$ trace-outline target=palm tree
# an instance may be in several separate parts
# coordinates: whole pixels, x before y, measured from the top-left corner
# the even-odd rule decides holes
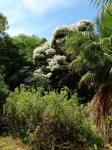
[[[82,32],[76,31],[68,40],[67,45],[69,46],[69,50],[73,52],[75,56],[75,59],[72,61],[71,66],[74,67],[76,72],[78,72],[83,75],[80,80],[79,83],[79,87],[83,81],[89,85],[90,85],[93,83],[97,83],[99,86],[102,82],[102,84],[106,84],[108,82],[106,78],[109,77],[109,73],[112,65],[112,54],[111,47],[112,37],[100,39],[100,37],[96,35],[92,32]]]
[[[100,38],[100,36],[94,34],[94,32],[82,32],[76,31],[68,40],[67,45],[70,51],[74,54],[74,58],[76,58],[72,61],[71,65],[78,73],[82,75],[82,76],[79,82],[79,88],[81,84],[81,83],[85,82],[89,86],[96,86],[97,90],[97,92],[95,96],[94,95],[93,107],[91,111],[91,115],[94,121],[97,125],[99,129],[101,134],[104,134],[104,138],[105,138],[106,124],[106,120],[107,116],[112,116],[112,99],[111,101],[112,95],[112,85],[111,87],[112,81],[111,83],[112,75],[111,77],[112,71],[111,72],[112,62],[112,45],[111,47],[112,40],[112,36],[108,38]]]
[[[75,55],[75,59],[72,61],[71,66],[74,66],[76,71],[80,72],[81,71],[83,75],[79,83],[79,87],[82,82],[87,82],[85,83],[90,84],[94,82],[97,82],[98,85],[107,83],[107,80],[104,78],[107,78],[107,74],[109,77],[110,68],[111,70],[112,60],[112,45],[111,47],[112,39],[112,14],[112,7],[102,6],[101,10],[100,11],[94,19],[95,25],[95,29],[94,31],[84,32],[75,31],[73,35],[68,39],[67,46],[68,44],[68,49],[74,53]],[[105,3],[107,3],[106,0]],[[96,0],[95,3],[97,2]]]
[[[91,115],[96,123],[100,131],[100,133],[104,135],[105,138],[106,126],[106,122],[107,116],[112,116],[112,65],[112,20],[111,22],[112,7],[104,6],[102,6],[102,7],[97,15],[94,20],[97,28],[96,27],[97,30],[89,32],[83,32],[75,31],[73,35],[69,37],[68,41],[67,42],[68,50],[72,52],[75,56],[73,62],[72,60],[71,66],[74,67],[75,71],[82,75],[82,76],[79,82],[79,88],[81,85],[81,83],[85,82],[86,84],[91,85],[95,83],[98,89],[96,94],[94,97],[93,106],[97,106],[92,108]],[[105,5],[106,3],[108,5],[107,1],[105,1]],[[99,1],[95,1],[95,3],[97,2]],[[103,3],[104,4],[104,0]]]

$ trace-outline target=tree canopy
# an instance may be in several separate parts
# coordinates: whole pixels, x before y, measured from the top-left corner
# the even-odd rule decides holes
[[[3,35],[5,30],[7,30],[9,27],[7,19],[1,12],[0,14],[0,34]]]

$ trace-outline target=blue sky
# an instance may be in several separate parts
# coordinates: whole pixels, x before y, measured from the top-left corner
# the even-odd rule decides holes
[[[92,4],[90,7],[88,0],[1,0],[0,3],[0,12],[7,17],[8,22],[10,27],[8,31],[9,35],[14,36],[16,36],[20,34],[32,35],[33,34],[39,37],[40,38],[44,37],[49,41],[52,36],[52,31],[58,26],[66,25],[70,25],[75,23],[83,19],[86,19],[93,20],[93,19],[97,13],[98,10],[94,9],[96,8],[92,8]]]

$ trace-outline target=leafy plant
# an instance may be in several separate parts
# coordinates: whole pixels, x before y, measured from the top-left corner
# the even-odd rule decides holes
[[[86,149],[88,147],[93,147],[94,144],[98,146],[98,145],[101,141],[101,139],[98,134],[98,132],[88,116],[85,112],[87,112],[83,105],[79,105],[78,100],[79,99],[77,93],[73,94],[69,100],[68,97],[68,92],[70,92],[68,88],[67,87],[63,87],[60,93],[60,94],[53,91],[48,92],[44,92],[43,88],[37,88],[37,92],[33,87],[31,92],[25,90],[24,85],[21,85],[19,90],[17,87],[14,92],[10,92],[10,94],[4,107],[4,116],[9,126],[17,132],[18,132],[20,136],[24,139],[24,141],[34,145],[36,149],[48,149],[65,147],[69,147],[70,149],[74,149],[76,146],[80,148],[83,147]]]

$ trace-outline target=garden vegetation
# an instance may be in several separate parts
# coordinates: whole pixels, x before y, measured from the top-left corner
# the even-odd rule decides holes
[[[76,150],[93,150],[104,149],[106,142],[111,143],[112,141],[111,133],[112,119],[112,54],[112,9],[111,1],[103,1],[99,10],[93,21],[87,20],[81,20],[77,23],[67,26],[64,25],[55,29],[52,36],[51,41],[47,41],[44,37],[41,39],[35,35],[29,36],[23,34],[13,37],[11,37],[4,31],[9,28],[7,18],[0,12],[0,45],[1,43],[0,52],[0,133],[2,137],[0,138],[4,140],[2,136],[11,136],[14,138],[21,139],[23,143],[27,144],[27,149],[42,150],[59,150],[63,149]],[[91,0],[92,4],[97,6],[102,2],[97,0],[95,1]],[[0,142],[0,148],[4,148],[4,142]]]

